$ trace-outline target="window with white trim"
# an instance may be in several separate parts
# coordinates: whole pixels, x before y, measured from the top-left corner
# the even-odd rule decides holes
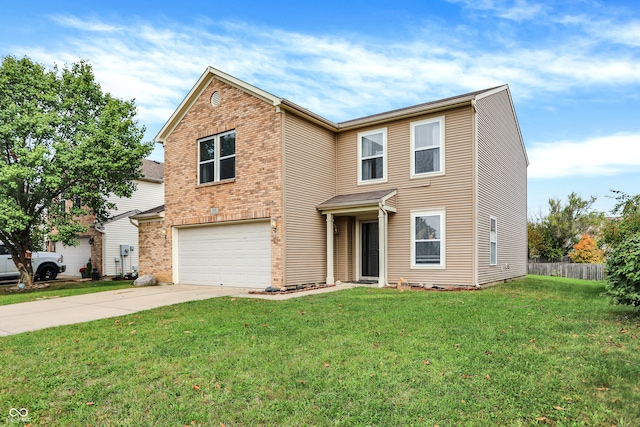
[[[411,140],[412,157],[411,164],[411,176],[420,176],[432,174],[439,174],[444,172],[444,116],[423,120],[411,123],[411,132],[410,136]]]
[[[384,182],[387,178],[387,162],[386,158],[387,132],[387,128],[358,133],[358,183]]]
[[[497,218],[493,217],[490,217],[490,240],[489,238],[490,244],[490,265],[497,265]]]
[[[412,212],[411,217],[412,249],[411,247],[412,267],[445,267],[445,211],[422,211],[420,212]]]
[[[221,181],[235,178],[235,130],[223,133],[205,138],[198,141],[198,151],[199,165],[198,180],[199,184]]]

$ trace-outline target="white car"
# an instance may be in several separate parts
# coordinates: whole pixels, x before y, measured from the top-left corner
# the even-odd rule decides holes
[[[31,261],[34,273],[35,280],[54,280],[58,274],[66,271],[66,266],[63,262],[63,256],[57,253],[51,252],[33,252]],[[0,280],[17,278],[21,277],[15,265],[8,250],[4,244],[0,241]]]

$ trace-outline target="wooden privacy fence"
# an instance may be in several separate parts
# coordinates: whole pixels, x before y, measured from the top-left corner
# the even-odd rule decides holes
[[[577,279],[592,280],[605,280],[605,273],[604,264],[583,264],[563,262],[558,262],[556,263],[528,263],[528,274],[531,274],[547,276],[554,276]]]

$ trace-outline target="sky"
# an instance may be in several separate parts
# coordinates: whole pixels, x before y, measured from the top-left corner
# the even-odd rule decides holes
[[[84,60],[92,64],[95,75],[103,90],[121,99],[136,99],[139,123],[146,128],[145,140],[152,140],[209,65],[275,95],[294,102],[334,122],[338,122],[505,84],[509,85],[530,163],[528,170],[528,209],[530,219],[547,213],[549,198],[565,200],[573,191],[583,198],[598,197],[592,208],[609,213],[615,203],[610,190],[619,190],[631,195],[640,194],[640,3],[635,0],[592,1],[466,0],[428,0],[218,1],[63,1],[3,1],[0,17],[0,56],[27,56],[49,68]],[[157,143],[151,159],[163,161],[162,147]]]

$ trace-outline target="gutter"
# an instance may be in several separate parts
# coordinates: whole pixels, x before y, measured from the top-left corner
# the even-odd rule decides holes
[[[301,114],[308,118],[311,121],[327,129],[331,130],[335,132],[339,130],[339,126],[333,122],[311,111],[283,98],[281,98],[279,102],[276,106],[295,113]]]

